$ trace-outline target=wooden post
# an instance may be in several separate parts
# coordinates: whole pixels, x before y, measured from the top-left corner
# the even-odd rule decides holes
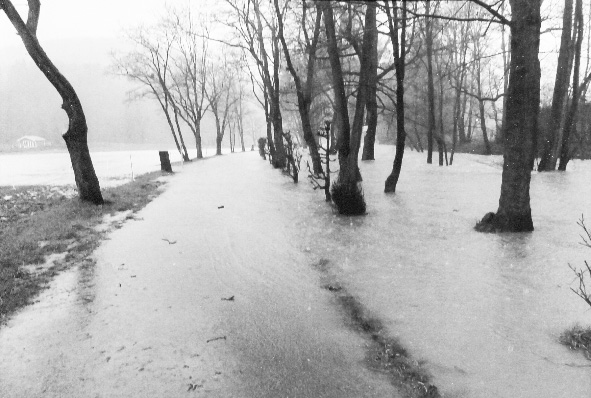
[[[171,165],[168,151],[159,151],[159,154],[161,166],[161,170],[170,173],[173,173]]]

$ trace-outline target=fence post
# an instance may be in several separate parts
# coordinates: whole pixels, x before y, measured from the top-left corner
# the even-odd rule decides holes
[[[171,165],[168,151],[159,151],[159,154],[161,166],[161,170],[170,173],[173,173]]]

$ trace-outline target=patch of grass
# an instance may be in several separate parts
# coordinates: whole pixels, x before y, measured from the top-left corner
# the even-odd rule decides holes
[[[582,351],[585,356],[588,360],[591,360],[591,327],[586,327],[586,328],[576,325],[562,333],[559,339],[560,343],[564,344],[572,350],[577,350]]]
[[[135,181],[116,187],[102,190],[106,204],[98,206],[79,200],[74,189],[41,186],[19,187],[0,187],[0,325],[4,322],[10,314],[29,303],[58,271],[81,263],[95,250],[104,234],[94,227],[101,223],[104,215],[130,210],[134,212],[138,211],[159,194],[159,187],[163,183],[155,180],[163,173],[155,172],[138,176]],[[41,267],[36,271],[31,271],[27,266],[45,263],[47,255],[66,252],[64,260],[48,267]]]

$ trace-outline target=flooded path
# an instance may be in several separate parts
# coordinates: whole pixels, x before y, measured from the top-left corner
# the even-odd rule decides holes
[[[295,237],[290,224],[298,215],[290,211],[278,219],[267,214],[281,214],[290,199],[284,192],[292,186],[252,152],[206,160],[185,167],[183,172],[173,177],[167,190],[121,229],[113,232],[96,253],[96,265],[82,266],[60,275],[36,304],[22,311],[0,331],[0,397],[174,397],[192,395],[212,397],[398,397],[397,393],[384,377],[373,374],[363,366],[365,340],[343,327],[342,316],[330,303],[330,294],[320,288],[317,276],[311,269],[304,251],[292,243]]]
[[[116,396],[185,396],[188,392],[210,397],[397,397],[387,380],[368,371],[364,365],[366,341],[347,328],[330,292],[320,288],[322,278],[313,265],[322,260],[331,279],[337,281],[375,317],[433,376],[433,382],[446,397],[484,398],[591,397],[591,362],[557,343],[561,332],[576,323],[591,325],[591,310],[568,289],[574,278],[567,264],[580,265],[591,252],[578,244],[580,213],[590,214],[591,163],[575,161],[570,172],[533,175],[531,192],[535,231],[530,234],[483,234],[474,232],[473,226],[486,212],[497,209],[501,177],[498,158],[458,154],[453,167],[426,166],[423,154],[407,153],[396,196],[381,193],[394,156],[392,147],[379,147],[376,154],[378,161],[361,163],[369,215],[344,219],[331,212],[319,192],[312,191],[305,181],[296,186],[252,153],[213,158],[185,167],[165,193],[121,229],[112,233],[96,254],[96,266],[83,266],[61,275],[35,305],[23,311],[0,332],[0,397]]]

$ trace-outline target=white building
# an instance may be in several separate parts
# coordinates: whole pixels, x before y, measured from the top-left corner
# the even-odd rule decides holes
[[[17,140],[16,146],[23,149],[43,147],[52,145],[49,141],[42,137],[36,136],[23,136]]]

